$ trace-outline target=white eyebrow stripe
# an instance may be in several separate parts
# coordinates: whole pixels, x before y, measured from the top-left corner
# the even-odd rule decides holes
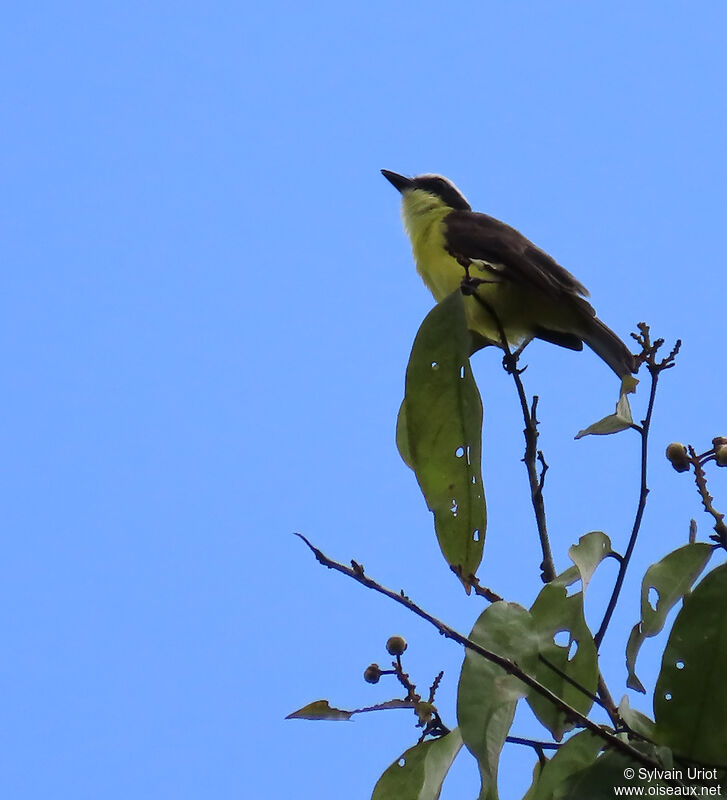
[[[418,178],[437,178],[442,180],[448,184],[468,203],[467,199],[465,196],[452,180],[442,175],[434,173],[423,173],[425,174],[418,175],[413,178],[414,181]]]

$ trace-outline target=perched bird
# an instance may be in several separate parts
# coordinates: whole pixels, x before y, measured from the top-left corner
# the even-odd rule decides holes
[[[410,178],[382,169],[382,174],[401,192],[403,224],[410,238],[418,272],[438,302],[462,285],[463,278],[469,273],[471,292],[479,295],[465,298],[468,326],[475,335],[476,348],[490,344],[502,346],[501,327],[510,346],[522,348],[534,337],[573,350],[582,350],[584,341],[622,379],[636,370],[634,357],[621,339],[595,316],[595,311],[587,301],[588,291],[576,278],[514,228],[486,214],[474,212],[465,198],[452,182],[439,175],[425,174]]]

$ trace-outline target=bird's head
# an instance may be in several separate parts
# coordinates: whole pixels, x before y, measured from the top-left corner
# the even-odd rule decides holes
[[[471,207],[463,195],[451,181],[441,175],[433,174],[424,174],[409,178],[391,171],[382,169],[382,174],[394,187],[400,191],[405,215],[417,215],[440,209],[462,210],[469,211]]]

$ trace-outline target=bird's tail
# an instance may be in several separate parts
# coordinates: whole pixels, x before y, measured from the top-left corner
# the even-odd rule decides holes
[[[635,358],[621,338],[595,316],[589,319],[587,328],[582,335],[583,340],[599,357],[605,361],[621,379],[632,373],[636,372]]]

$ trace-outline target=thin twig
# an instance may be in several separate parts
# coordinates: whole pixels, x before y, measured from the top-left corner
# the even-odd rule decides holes
[[[546,463],[542,450],[537,450],[537,458],[541,465],[541,471],[538,485],[538,489],[541,495],[544,487],[545,479],[546,474],[550,466]],[[538,396],[534,397],[534,403],[537,397]]]
[[[394,673],[401,684],[407,690],[407,694],[405,700],[417,703],[421,701],[421,697],[416,691],[416,685],[410,681],[408,673],[404,672],[401,660],[401,655],[396,655],[396,661],[392,663],[394,667]]]
[[[607,710],[603,702],[600,698],[567,674],[543,655],[539,654],[538,658],[543,664],[559,676],[563,680],[572,686],[586,696],[593,702]]]
[[[618,712],[617,707],[612,697],[602,674],[599,669],[598,680],[598,685],[597,692],[601,701],[600,705],[605,709],[612,723],[616,729],[625,725]],[[626,726],[627,730],[631,730]]]
[[[561,743],[540,741],[531,739],[514,736],[507,736],[505,740],[509,743],[522,745],[531,747],[537,750],[558,750],[562,745]]]
[[[437,690],[444,675],[444,671],[442,669],[435,678],[430,688],[428,702],[430,703],[434,703],[435,695]]]
[[[635,547],[645,508],[649,490],[647,484],[647,459],[648,435],[658,378],[658,373],[651,372],[651,388],[647,412],[640,431],[641,446],[640,488],[637,509],[631,533],[626,550],[620,562],[619,569],[612,593],[602,621],[594,640],[597,649],[599,648],[608,627],[617,603],[631,556]]]
[[[503,597],[487,587],[481,585],[478,578],[474,575],[471,575],[469,579],[470,584],[474,590],[475,594],[484,598],[488,601],[492,603],[503,600]]]
[[[538,681],[530,676],[511,660],[489,650],[456,631],[415,604],[402,591],[397,593],[383,586],[365,575],[363,566],[352,560],[350,568],[329,558],[300,533],[295,533],[310,549],[320,564],[348,576],[364,586],[384,595],[407,608],[418,616],[431,624],[444,636],[454,641],[503,669],[506,673],[515,677],[535,692],[541,695],[572,720],[601,738],[612,747],[638,763],[653,769],[660,768],[659,762],[645,755],[600,725],[594,722],[571,706]]]
[[[506,370],[513,376],[524,420],[525,451],[523,461],[526,465],[532,502],[542,551],[541,576],[544,583],[549,583],[555,578],[556,572],[548,535],[543,492],[545,469],[539,478],[536,463],[538,454],[537,443],[539,434],[537,428],[538,422],[536,416],[538,397],[534,396],[531,410],[528,404],[526,393],[520,376],[523,370],[517,369],[517,354],[512,354],[504,328],[494,308],[476,292],[477,280],[470,278],[468,270],[465,266],[466,276],[462,283],[464,293],[474,297],[479,304],[486,310],[495,323],[500,337],[501,347],[505,352],[504,362]]]
[[[604,637],[616,606],[632,554],[635,547],[643,516],[649,491],[647,484],[647,470],[648,438],[653,411],[658,380],[660,372],[671,367],[682,343],[678,340],[669,355],[659,363],[655,361],[656,352],[663,343],[663,339],[657,339],[652,343],[650,339],[649,328],[645,323],[638,323],[640,335],[631,334],[642,346],[642,352],[636,359],[638,364],[646,363],[651,379],[650,392],[646,415],[639,427],[635,427],[641,437],[640,482],[639,498],[635,517],[627,547],[620,562],[619,569],[612,593],[599,629],[594,638],[595,645],[598,650]]]
[[[707,486],[706,474],[700,459],[705,455],[697,456],[693,447],[689,444],[688,449],[691,462],[694,468],[695,480],[705,511],[711,515],[715,521],[714,529],[716,535],[711,537],[720,543],[723,547],[727,547],[727,526],[724,521],[724,514],[718,511],[713,504],[713,497],[709,492]],[[696,530],[696,522],[694,526]]]

